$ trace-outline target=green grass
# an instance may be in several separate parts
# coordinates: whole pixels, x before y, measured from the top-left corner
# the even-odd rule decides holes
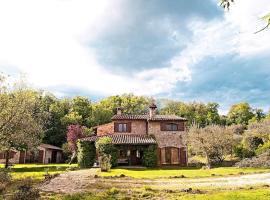
[[[268,189],[257,189],[253,190],[237,190],[229,191],[217,192],[205,194],[197,194],[191,195],[193,194],[188,194],[183,196],[183,199],[188,200],[269,200],[270,198],[270,190]]]
[[[130,199],[156,199],[179,200],[270,200],[270,192],[269,188],[258,188],[250,190],[247,189],[223,191],[204,191],[204,194],[197,194],[185,193],[177,191],[172,192],[158,191],[146,191],[142,189],[139,191],[134,191],[128,194],[127,191],[119,191],[116,193],[111,193],[110,190],[102,192],[96,193],[83,193],[72,195],[66,195],[64,196],[59,194],[57,195],[46,196],[46,199],[57,200],[97,200]]]
[[[123,174],[130,177],[137,178],[147,178],[151,179],[164,178],[168,178],[176,176],[180,176],[182,175],[185,177],[189,178],[200,177],[221,176],[233,175],[246,174],[257,173],[270,172],[270,168],[246,168],[226,167],[218,167],[220,168],[206,169],[187,168],[179,169],[162,168],[152,169],[113,169],[109,172],[100,172],[99,175],[104,176],[118,176],[122,174]]]
[[[11,168],[11,172],[12,178],[16,180],[21,179],[27,178],[31,177],[33,179],[40,180],[44,179],[44,176],[47,170],[49,174],[51,174],[60,173],[66,170],[67,168],[72,167],[77,167],[77,164],[71,164],[73,165],[65,164],[21,164],[17,164],[13,167]],[[0,168],[3,168],[4,166],[5,165],[0,165]]]

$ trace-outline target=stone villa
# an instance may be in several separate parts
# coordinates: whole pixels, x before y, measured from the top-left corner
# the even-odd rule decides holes
[[[112,142],[118,147],[119,151],[118,160],[118,165],[142,165],[142,160],[143,148],[153,144],[157,145],[158,166],[168,166],[172,165],[179,166],[187,166],[187,148],[183,141],[183,137],[186,133],[186,126],[185,126],[187,119],[173,115],[157,115],[156,112],[157,106],[153,103],[149,108],[149,113],[145,115],[128,115],[122,113],[122,109],[118,108],[117,114],[112,117],[112,121],[113,122],[94,127],[96,135],[82,139],[84,140],[92,142],[103,136],[107,136],[112,138]]]

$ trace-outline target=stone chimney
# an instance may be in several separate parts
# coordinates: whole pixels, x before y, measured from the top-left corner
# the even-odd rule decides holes
[[[119,115],[122,115],[122,108],[121,107],[117,107],[116,109],[117,113],[115,114]]]
[[[149,106],[149,116],[150,118],[154,118],[156,113],[156,109],[157,107],[154,102]]]

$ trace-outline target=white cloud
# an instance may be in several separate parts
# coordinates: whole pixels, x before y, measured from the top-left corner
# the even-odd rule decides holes
[[[170,92],[175,86],[178,81],[192,81],[192,67],[208,56],[217,56],[235,52],[243,56],[262,52],[270,49],[269,32],[265,32],[258,35],[252,34],[258,25],[258,17],[260,13],[264,13],[267,9],[270,11],[268,0],[262,0],[254,6],[254,0],[239,0],[226,15],[224,20],[206,22],[199,19],[193,19],[190,25],[193,35],[188,47],[172,60],[169,67],[158,69],[144,70],[139,73],[122,76],[108,71],[98,63],[92,48],[85,45],[87,41],[96,40],[100,34],[114,26],[121,20],[125,20],[122,16],[122,0],[108,1],[104,0],[94,1],[56,0],[36,1],[38,0],[12,1],[0,0],[0,69],[9,66],[14,66],[27,75],[29,81],[38,87],[47,88],[52,88],[63,85],[81,88],[85,88],[93,93],[107,94],[114,94],[126,92],[133,92],[137,94],[153,95],[165,92]],[[172,34],[176,34],[178,30],[172,30]]]

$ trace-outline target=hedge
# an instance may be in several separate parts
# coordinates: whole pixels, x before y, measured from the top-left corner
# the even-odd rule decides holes
[[[89,168],[93,166],[95,159],[96,155],[96,151],[94,142],[84,141],[79,141],[77,145],[78,147],[78,157],[77,155],[78,161],[78,166],[81,168]]]
[[[155,145],[150,145],[148,148],[144,149],[142,161],[144,166],[149,167],[156,167],[157,165],[157,146]]]

